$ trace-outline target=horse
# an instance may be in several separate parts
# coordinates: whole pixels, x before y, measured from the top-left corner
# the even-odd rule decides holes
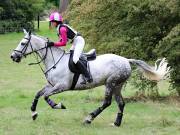
[[[120,126],[122,122],[123,114],[125,103],[122,96],[121,91],[123,86],[131,74],[131,64],[134,64],[141,69],[144,76],[148,79],[154,81],[158,81],[166,78],[169,71],[170,67],[167,66],[168,62],[164,59],[159,62],[159,66],[155,65],[155,67],[149,65],[145,62],[141,60],[132,59],[128,59],[124,57],[113,54],[105,54],[97,56],[96,60],[89,61],[89,68],[93,79],[93,83],[80,83],[84,80],[83,75],[80,75],[76,85],[73,90],[73,91],[88,90],[88,89],[103,85],[105,86],[105,96],[102,105],[90,113],[88,115],[84,120],[84,123],[89,124],[106,108],[111,105],[112,97],[113,95],[118,106],[118,110],[117,115],[113,124],[115,126]],[[74,73],[71,72],[68,66],[68,62],[70,57],[70,53],[66,52],[61,48],[53,47],[47,47],[48,39],[44,37],[37,35],[31,33],[24,30],[25,35],[16,48],[12,53],[10,57],[14,62],[20,63],[21,59],[25,57],[30,54],[35,53],[40,57],[41,61],[44,65],[44,72],[47,80],[47,84],[39,91],[36,94],[32,103],[31,109],[32,115],[32,119],[34,120],[37,118],[38,114],[36,110],[39,98],[43,96],[48,105],[54,109],[64,109],[66,108],[61,102],[57,104],[52,100],[50,98],[52,95],[67,91],[72,91],[72,90],[71,87],[73,81],[73,77]]]

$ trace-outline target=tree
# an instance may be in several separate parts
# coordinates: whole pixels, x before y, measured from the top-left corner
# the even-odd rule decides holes
[[[171,77],[171,82],[172,86],[177,92],[180,97],[180,94],[180,62],[180,24],[179,24],[173,28],[166,37],[163,38],[162,41],[160,41],[156,48],[155,52],[159,54],[159,56],[163,56],[167,58],[172,69],[170,79]]]
[[[69,0],[59,0],[59,12],[61,13],[66,11],[67,7],[69,4]]]
[[[44,0],[7,0],[5,1],[1,1],[0,4],[0,21],[1,19],[0,27],[1,33],[11,31],[19,31],[24,27],[28,29],[33,29],[33,21],[34,19],[37,15],[39,13],[42,11],[43,11]]]
[[[47,4],[48,3],[51,3],[57,7],[59,7],[60,0],[45,0]]]

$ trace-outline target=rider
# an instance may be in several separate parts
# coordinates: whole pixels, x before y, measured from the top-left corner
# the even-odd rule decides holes
[[[49,19],[51,23],[51,25],[57,28],[58,35],[59,37],[59,41],[57,42],[48,42],[47,46],[49,47],[53,46],[57,47],[66,46],[66,45],[69,39],[70,40],[72,41],[72,45],[70,49],[74,51],[73,60],[73,61],[85,77],[86,81],[90,83],[93,81],[91,76],[86,67],[79,59],[84,47],[85,43],[85,41],[83,37],[76,31],[68,25],[67,24],[63,24],[63,19],[61,15],[57,12],[55,12],[50,15]]]

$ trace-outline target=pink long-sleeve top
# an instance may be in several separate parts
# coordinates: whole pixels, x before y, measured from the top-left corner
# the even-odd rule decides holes
[[[68,40],[67,35],[67,28],[63,26],[63,27],[60,28],[58,34],[59,32],[59,41],[54,43],[54,46],[58,47],[62,46],[66,46]]]

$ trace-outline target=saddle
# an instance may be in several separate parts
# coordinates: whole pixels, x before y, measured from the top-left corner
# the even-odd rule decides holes
[[[72,90],[74,89],[77,82],[79,78],[80,74],[82,74],[82,72],[78,69],[76,65],[73,61],[73,58],[74,52],[72,49],[70,52],[69,64],[68,65],[71,72],[74,73],[73,81],[71,86],[71,90]],[[96,51],[97,50],[93,49],[91,50],[87,53],[82,53],[82,54],[79,59],[84,65],[87,69],[89,72],[90,73],[89,65],[88,61],[91,61],[96,59]]]

